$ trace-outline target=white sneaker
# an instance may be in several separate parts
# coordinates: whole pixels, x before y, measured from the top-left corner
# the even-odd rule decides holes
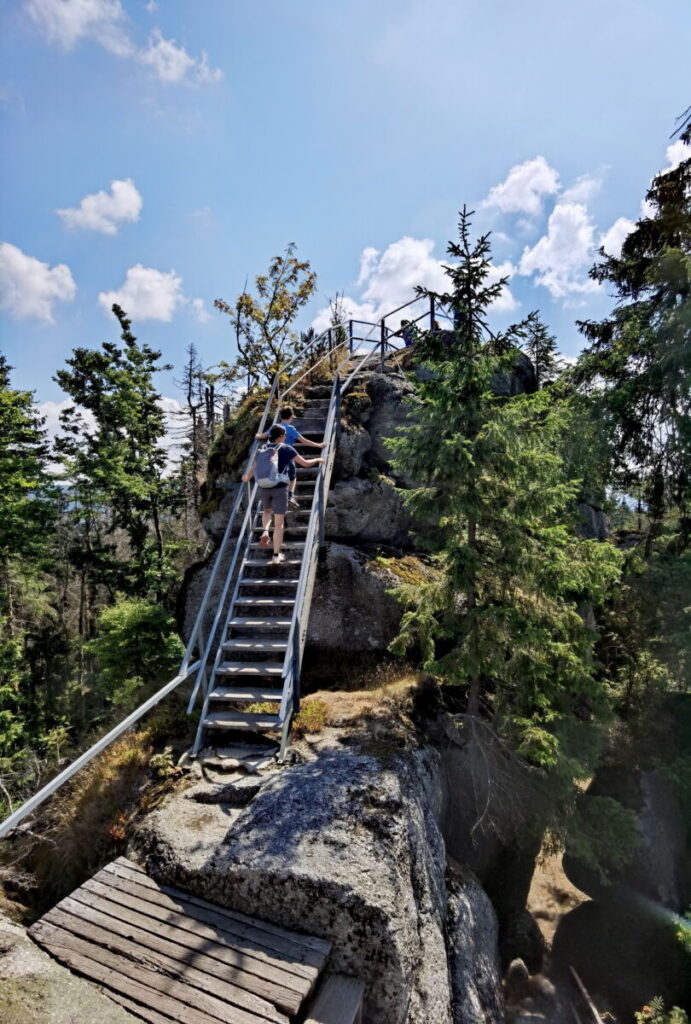
[[[273,555],[272,560],[272,564],[276,565],[281,563],[285,561],[285,556],[283,552],[280,552]]]

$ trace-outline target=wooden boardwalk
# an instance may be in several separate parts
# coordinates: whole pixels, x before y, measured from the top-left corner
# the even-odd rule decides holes
[[[301,1011],[314,988],[332,945],[328,941],[291,932],[215,905],[152,880],[139,866],[121,857],[87,881],[31,927],[30,935],[64,965],[99,985],[108,996],[135,1015],[152,1024],[267,1024],[286,1024]]]

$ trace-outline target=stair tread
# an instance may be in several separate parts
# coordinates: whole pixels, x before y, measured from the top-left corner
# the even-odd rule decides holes
[[[295,598],[289,597],[249,596],[241,596],[236,598],[235,604],[243,606],[254,606],[272,608],[270,607],[290,606],[295,604]]]
[[[284,548],[304,548],[305,544],[305,541],[289,540],[284,540],[282,546]],[[258,542],[252,542],[249,547],[253,550],[270,550],[269,546],[263,546]]]
[[[266,579],[248,578],[240,580],[240,586],[246,586],[255,587],[260,586],[271,587],[299,585],[299,578],[286,578],[279,579]]]
[[[252,730],[263,729],[268,730],[278,728],[281,724],[279,716],[262,713],[220,711],[207,714],[204,720],[204,726],[208,728],[228,728]]]
[[[250,637],[244,638],[236,638],[223,641],[222,646],[223,650],[232,650],[252,652],[274,651],[278,652],[287,648],[287,638],[279,640],[277,639],[261,639]]]
[[[228,621],[228,626],[234,628],[253,628],[274,627],[280,629],[289,629],[292,620],[275,617],[264,618],[256,617],[234,617]]]
[[[271,558],[269,557],[265,559],[247,559],[244,564],[250,567],[266,567],[271,565]],[[287,558],[281,563],[277,563],[275,567],[284,566],[300,566],[302,563],[302,559],[298,558]]]
[[[210,700],[262,702],[275,701],[280,702],[282,698],[282,689],[257,686],[238,686],[236,687],[218,687],[213,690],[210,695]]]
[[[260,676],[281,676],[283,671],[283,662],[226,662],[219,665],[216,670],[216,676],[235,676],[239,675]]]

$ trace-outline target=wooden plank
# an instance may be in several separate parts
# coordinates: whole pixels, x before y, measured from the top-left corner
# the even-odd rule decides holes
[[[118,992],[101,987],[101,991],[106,995],[114,1002],[120,1005],[134,1016],[137,1016],[149,1024],[176,1024],[173,1018],[166,1016],[150,1007],[141,1005],[133,1000]]]
[[[100,923],[88,922],[82,915],[78,917],[55,908],[38,923],[37,932],[40,936],[42,922],[104,947],[112,952],[166,973],[225,1002],[245,1009],[268,1021],[280,1023],[285,1017],[276,1010],[273,1003],[234,983],[234,978],[223,979],[214,972],[215,961],[207,959],[213,973],[204,970],[204,966],[178,959],[174,948],[173,954],[161,948],[144,947],[131,938],[110,932]],[[289,1013],[295,1013],[299,1008],[301,1000],[292,992],[289,1005],[281,1007]]]
[[[157,922],[166,923],[188,930],[248,951],[256,957],[256,952],[264,952],[286,970],[292,971],[292,963],[317,970],[323,964],[323,957],[310,949],[300,949],[285,941],[261,934],[239,923],[227,922],[221,918],[214,919],[214,915],[207,911],[194,912],[198,908],[190,907],[188,912],[184,903],[143,887],[136,887],[131,881],[126,889],[123,879],[120,885],[110,885],[94,878],[85,882],[81,888],[73,894],[76,899],[81,899],[84,892],[103,897],[134,911],[155,918]],[[296,972],[304,975],[304,971]]]
[[[112,934],[137,942],[143,957],[150,950],[162,952],[183,964],[187,963],[248,990],[292,1013],[309,991],[312,983],[287,974],[224,945],[211,943],[203,938],[194,943],[194,948],[174,940],[159,930],[151,932],[130,921],[124,921],[67,897],[44,918],[80,935],[80,931],[57,915],[64,915],[100,928],[104,933],[100,943],[108,946]],[[176,934],[174,929],[165,929],[170,933]]]
[[[71,904],[84,905],[128,924],[161,936],[195,951],[203,951],[233,967],[244,958],[247,962],[244,966],[248,973],[255,973],[254,962],[260,960],[263,970],[262,976],[303,994],[311,987],[318,973],[316,968],[302,968],[307,974],[299,975],[288,969],[293,966],[278,957],[273,957],[260,950],[251,949],[247,943],[244,947],[234,942],[232,946],[224,943],[225,936],[218,930],[183,918],[168,924],[148,914],[144,905],[142,910],[128,908],[112,900],[89,893],[80,888],[74,895],[63,900],[59,906],[70,912],[75,912]]]
[[[260,1024],[262,1019],[239,1008],[230,1006],[196,989],[137,963],[117,956],[99,946],[95,946],[44,922],[41,929],[41,944],[57,958],[81,974],[140,1002],[160,1009],[182,1024],[214,1024],[217,1020],[227,1024]],[[288,1018],[283,1018],[283,1024],[289,1024]]]
[[[156,882],[138,865],[124,858],[119,858],[102,870],[111,869],[115,866],[129,869],[141,878],[142,884],[147,884],[172,897],[176,897],[199,908],[208,910],[227,919],[242,923],[263,932],[267,932],[272,936],[288,940],[293,943],[322,953],[325,959],[332,949],[332,943],[327,940],[285,929],[277,925],[247,916],[241,912],[222,907],[201,898]]]
[[[357,979],[341,974],[331,974],[326,977],[317,994],[313,1004],[308,1011],[308,1016],[304,1024],[357,1024],[361,1017],[362,1003],[365,988],[364,983]]]

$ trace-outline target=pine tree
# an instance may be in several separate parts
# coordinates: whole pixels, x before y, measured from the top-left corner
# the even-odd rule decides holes
[[[449,292],[434,295],[435,303],[451,313],[455,326],[452,338],[434,332],[418,342],[418,355],[432,372],[417,385],[412,422],[394,443],[397,471],[420,484],[407,497],[435,556],[440,574],[434,582],[399,590],[406,609],[396,647],[400,653],[415,642],[421,644],[426,667],[448,680],[466,687],[468,715],[489,712],[519,752],[535,764],[550,764],[558,757],[558,733],[579,705],[594,715],[605,703],[590,656],[592,637],[578,609],[585,600],[601,601],[618,573],[619,558],[611,546],[578,540],[570,512],[579,482],[567,480],[560,452],[569,424],[569,404],[555,402],[548,391],[503,399],[492,394],[491,379],[512,366],[524,324],[497,335],[487,327],[488,310],[505,282],[490,283],[489,237],[471,243],[469,215],[462,211],[459,243],[450,243]]]
[[[616,484],[622,491],[642,496],[649,522],[646,546],[648,554],[667,511],[674,509],[679,513],[679,544],[685,548],[691,538],[691,158],[673,170],[656,176],[647,195],[648,214],[642,218],[624,242],[620,257],[609,256],[600,250],[601,261],[590,271],[593,279],[613,285],[619,302],[610,316],[601,321],[585,321],[578,324],[590,343],[579,362],[578,378],[592,393],[610,430]]]
[[[522,347],[531,360],[534,366],[538,389],[554,381],[559,377],[562,367],[562,362],[559,356],[555,337],[549,333],[547,326],[543,323],[538,312],[534,311],[527,316],[521,329],[523,337]]]
[[[179,500],[164,474],[167,456],[160,442],[165,432],[164,414],[152,379],[155,372],[171,367],[159,365],[160,353],[145,345],[138,344],[125,313],[115,304],[112,309],[121,327],[122,348],[107,342],[98,350],[76,349],[67,362],[69,369],[58,371],[55,379],[76,404],[61,414],[63,436],[55,443],[65,462],[66,472],[73,485],[77,517],[82,521],[91,562],[91,575],[101,573],[100,583],[141,596],[152,592],[161,601],[169,570],[165,546],[166,519]],[[126,537],[130,552],[118,552],[118,530]],[[91,415],[94,425],[92,430],[84,417],[84,411]],[[102,520],[105,515],[110,520],[104,532]],[[96,531],[98,547],[90,543]]]
[[[36,719],[41,698],[39,673],[31,670],[36,668],[35,646],[39,637],[54,616],[50,601],[49,582],[46,572],[50,556],[50,538],[54,517],[55,495],[48,469],[48,447],[43,423],[34,410],[32,393],[12,388],[9,367],[4,357],[0,355],[0,537],[0,757],[9,755],[17,749],[25,733],[27,717]]]

